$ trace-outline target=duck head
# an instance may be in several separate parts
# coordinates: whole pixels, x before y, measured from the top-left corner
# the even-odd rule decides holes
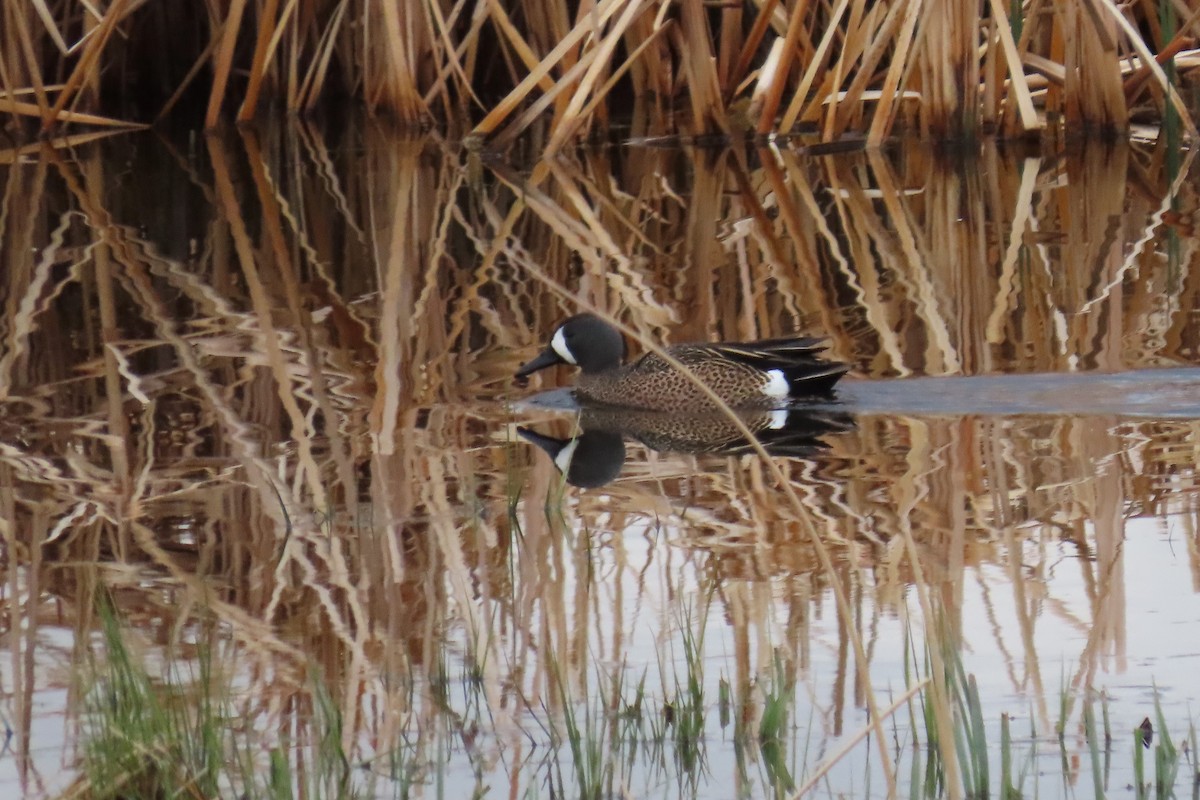
[[[519,369],[516,374],[516,378],[524,378],[536,371],[558,364],[576,365],[585,373],[596,373],[619,367],[625,358],[626,348],[624,339],[618,330],[601,318],[593,314],[585,313],[568,318],[556,328],[547,347],[537,356]]]

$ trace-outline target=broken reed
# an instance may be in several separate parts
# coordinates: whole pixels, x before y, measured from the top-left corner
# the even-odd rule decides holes
[[[268,97],[280,113],[311,113],[321,100],[354,98],[368,109],[413,125],[434,123],[502,146],[542,117],[550,119],[546,143],[550,151],[602,131],[610,118],[633,119],[634,135],[814,132],[828,142],[854,132],[877,144],[899,127],[942,139],[994,132],[1011,136],[1087,128],[1125,131],[1134,112],[1163,121],[1171,107],[1188,134],[1196,130],[1172,83],[1200,56],[1188,50],[1198,14],[1182,17],[1173,5],[1092,0],[963,3],[958,0],[749,0],[741,3],[647,0],[525,0],[515,5],[457,0],[296,0],[230,0],[226,3],[112,1],[102,8],[82,1],[6,3],[0,11],[0,109],[51,132],[73,124],[114,125],[166,116],[182,106],[203,110],[207,128],[231,117],[244,122],[262,113]]]

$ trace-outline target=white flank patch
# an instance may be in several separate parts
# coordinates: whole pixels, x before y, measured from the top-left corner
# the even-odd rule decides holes
[[[567,474],[574,452],[578,445],[579,440],[577,437],[563,447],[554,459],[554,463],[562,474]]]
[[[786,425],[788,420],[789,412],[787,409],[778,409],[770,412],[770,422],[768,426],[770,430],[782,430]]]
[[[766,384],[763,388],[763,391],[767,396],[775,398],[785,398],[789,395],[790,387],[788,381],[783,371],[778,369],[773,369],[766,372],[768,379]]]
[[[565,336],[561,327],[560,327],[553,336],[551,342],[551,347],[563,360],[572,365],[576,365],[577,361],[571,353],[566,343]]]

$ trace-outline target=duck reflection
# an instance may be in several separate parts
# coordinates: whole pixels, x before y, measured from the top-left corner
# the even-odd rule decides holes
[[[570,484],[582,488],[597,488],[614,480],[620,473],[626,457],[625,439],[633,439],[658,452],[736,456],[755,452],[754,445],[728,416],[721,414],[684,415],[611,409],[583,408],[579,415],[579,433],[572,437],[559,437],[543,434],[523,426],[517,429],[520,436],[545,451]],[[793,408],[738,414],[739,418],[770,456],[805,459],[826,448],[822,437],[854,429],[853,417],[845,413]]]

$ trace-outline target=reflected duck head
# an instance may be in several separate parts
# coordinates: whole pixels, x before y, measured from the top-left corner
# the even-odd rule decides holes
[[[596,488],[612,481],[619,475],[626,456],[623,438],[620,433],[604,430],[585,431],[575,438],[561,438],[541,434],[523,426],[516,430],[522,438],[536,445],[550,456],[555,465],[571,485],[581,488]]]

